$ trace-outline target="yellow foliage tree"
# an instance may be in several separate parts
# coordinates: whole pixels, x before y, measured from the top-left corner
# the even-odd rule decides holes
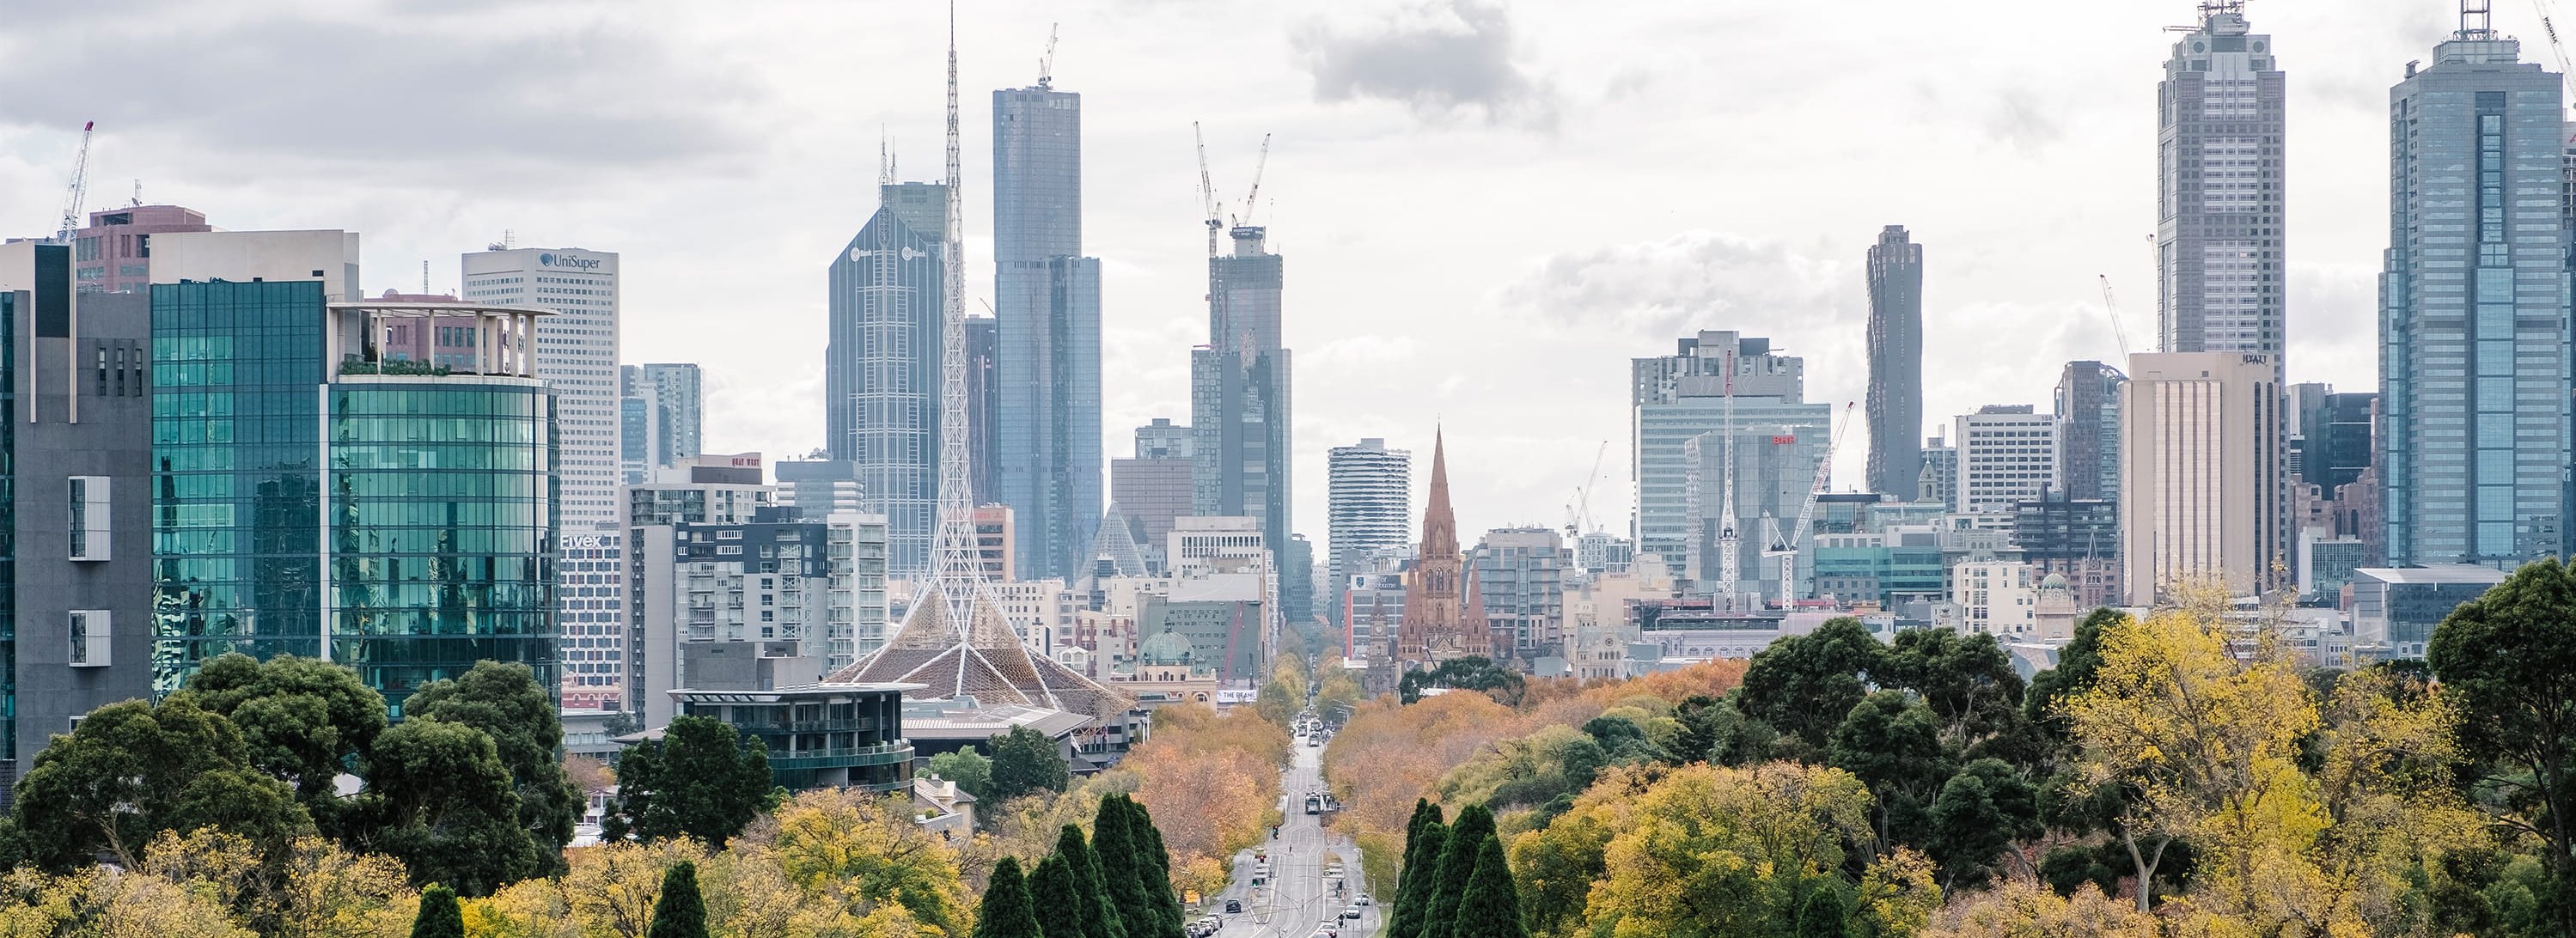
[[[2037,884],[2017,880],[2004,883],[1992,891],[1980,893],[1941,912],[1919,938],[2162,938],[2155,916],[2107,896],[2090,887],[2080,887],[2070,901]]]
[[[0,892],[0,937],[21,938],[249,938],[255,934],[232,921],[228,909],[205,892],[195,891],[151,873],[98,867],[62,877],[23,868],[8,874]]]
[[[879,796],[855,791],[823,790],[802,793],[779,808],[772,821],[759,823],[736,839],[744,853],[766,856],[809,905],[828,905],[844,910],[856,920],[886,904],[902,905],[919,924],[951,936],[965,935],[972,926],[972,904],[953,848],[914,822],[910,806],[901,796]]]
[[[529,879],[505,887],[488,897],[461,900],[461,911],[466,933],[471,938],[581,938],[583,932],[576,920],[561,884],[555,880]]]
[[[664,871],[681,860],[705,860],[704,847],[685,837],[648,844],[616,843],[568,851],[569,872],[562,880],[563,897],[583,938],[643,938],[650,926],[653,907],[659,898]]]
[[[1591,891],[1587,912],[1593,934],[1624,938],[1703,938],[1762,933],[1771,923],[1796,917],[1812,891],[1838,888],[1845,843],[1867,841],[1870,795],[1858,779],[1838,769],[1771,762],[1748,770],[1697,764],[1674,770],[1648,787],[1604,852],[1605,876]],[[1894,874],[1890,881],[1908,880],[1911,874]],[[1938,890],[1928,893],[1937,905]]]

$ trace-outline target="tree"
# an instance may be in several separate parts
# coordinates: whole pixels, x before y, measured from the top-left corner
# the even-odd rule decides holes
[[[538,683],[527,664],[480,661],[458,678],[427,682],[404,701],[408,719],[435,719],[475,728],[491,737],[518,795],[520,820],[546,849],[546,872],[559,874],[563,865],[560,855],[586,805],[583,793],[572,783],[559,758],[563,733],[558,709],[547,689]]]
[[[2131,621],[2126,614],[2105,607],[2090,613],[2077,624],[2071,641],[2059,651],[2056,666],[2033,676],[2024,697],[2025,718],[2038,727],[2052,745],[2063,746],[2071,741],[2073,726],[2064,705],[2075,696],[2091,688],[2101,666],[2101,636],[2104,630]]]
[[[1482,804],[1471,804],[1461,810],[1457,822],[1451,826],[1444,840],[1432,890],[1423,912],[1423,938],[1442,938],[1441,931],[1444,924],[1458,922],[1458,912],[1484,841],[1495,836],[1492,814]]]
[[[965,930],[969,897],[954,849],[914,822],[908,799],[849,790],[806,791],[778,808],[773,826],[766,822],[740,838],[766,851],[788,879],[811,896],[845,896],[857,901],[851,907],[859,912],[878,904],[902,904],[915,921],[953,935]]]
[[[1047,735],[1025,726],[1019,726],[989,740],[993,750],[990,789],[993,800],[1004,801],[1042,791],[1062,793],[1069,783],[1069,764],[1058,743]]]
[[[649,740],[628,749],[620,763],[620,794],[605,835],[614,840],[630,835],[647,841],[686,836],[720,847],[768,806],[775,783],[768,770],[766,749],[755,740],[744,740],[732,726],[710,718],[682,716],[672,719],[662,740]]]
[[[368,833],[355,845],[402,859],[416,884],[447,883],[462,895],[484,896],[509,883],[545,873],[555,852],[521,824],[517,793],[490,737],[470,727],[426,717],[413,717],[380,735],[373,749],[363,808]]]
[[[659,897],[654,906],[647,938],[707,938],[708,930],[704,903],[697,883],[695,862],[685,860],[672,865],[665,873]]]
[[[283,656],[262,661],[234,652],[205,661],[178,695],[230,720],[243,736],[251,766],[288,784],[324,831],[339,835],[338,810],[343,804],[333,784],[337,775],[358,773],[375,740],[388,726],[386,702],[348,667],[312,658]]]
[[[1089,908],[1088,897],[1081,892],[1081,876],[1072,870],[1066,858],[1057,853],[1039,861],[1027,881],[1027,888],[1035,908],[1048,910],[1041,920],[1044,938],[1091,938],[1084,912]]]
[[[1941,743],[1939,719],[1929,707],[1902,691],[1884,691],[1868,696],[1853,707],[1831,737],[1826,750],[1828,763],[1861,779],[1876,796],[1872,809],[1878,839],[1882,845],[1923,844],[1926,810],[1950,769]]]
[[[563,901],[584,934],[596,938],[646,938],[668,869],[683,861],[693,861],[703,856],[702,845],[685,837],[646,844],[615,842],[573,852],[566,876],[561,880]]]
[[[1431,670],[1406,672],[1399,684],[1399,699],[1406,704],[1418,702],[1424,689],[1439,688],[1485,692],[1504,705],[1517,705],[1526,689],[1525,678],[1483,656],[1467,656],[1441,662]]]
[[[1848,913],[1837,890],[1828,886],[1820,886],[1809,891],[1798,909],[1795,926],[1796,938],[1844,938],[1847,932]]]
[[[1528,938],[1529,933],[1523,920],[1518,894],[1500,841],[1490,833],[1481,841],[1473,868],[1454,920],[1453,938]]]
[[[1163,938],[1159,907],[1154,901],[1147,884],[1153,873],[1153,866],[1123,810],[1124,796],[1104,795],[1095,818],[1092,851],[1098,861],[1113,905],[1119,913],[1127,938]]]
[[[157,705],[132,700],[93,711],[68,735],[55,737],[16,786],[17,820],[31,859],[48,869],[64,872],[86,863],[101,850],[110,852],[128,869],[140,864],[143,847],[158,833],[212,826],[244,835],[266,855],[276,856],[295,837],[312,831],[312,822],[290,786],[251,767],[244,738],[231,723],[187,696],[176,696]]]
[[[992,781],[993,761],[971,748],[934,755],[928,762],[929,773],[941,779],[956,783],[959,789],[979,800],[997,805],[1002,799],[992,797]]]
[[[462,914],[454,891],[442,885],[433,885],[424,890],[411,932],[411,938],[464,938],[465,932]]]
[[[1444,849],[1450,829],[1435,816],[1428,818],[1407,844],[1407,864],[1398,881],[1399,891],[1392,915],[1390,935],[1394,938],[1416,938],[1424,933],[1428,910],[1438,886],[1437,861]]]
[[[1991,754],[2016,756],[2025,763],[2037,755],[2022,710],[2026,687],[1994,635],[1966,636],[1944,629],[1912,629],[1900,633],[1872,676],[1881,685],[1912,690],[1936,716],[1944,746],[1954,751],[1969,751],[1970,757]]]
[[[1271,677],[1257,692],[1254,709],[1265,720],[1283,725],[1305,706],[1308,684],[1301,656],[1290,654],[1274,655]]]
[[[1930,808],[1927,850],[1940,867],[1940,881],[1949,889],[1981,886],[2002,872],[1997,866],[2016,842],[2038,837],[2042,832],[2038,792],[2005,762],[1990,758],[1973,761],[1944,783]]]
[[[2537,839],[2544,847],[2538,851],[2553,887],[2542,905],[2554,931],[2576,935],[2576,798],[2576,576],[2569,567],[2553,561],[2538,561],[2522,566],[2498,585],[2452,611],[2434,630],[2427,658],[2461,717],[2456,733],[2461,751],[2472,761],[2485,809],[2498,823]]]
[[[1005,857],[997,865],[979,908],[972,938],[1045,938],[1033,901],[1015,858]]]
[[[1065,859],[1069,870],[1079,878],[1079,896],[1074,910],[1084,921],[1086,938],[1125,938],[1126,934],[1118,908],[1113,902],[1099,861],[1087,844],[1079,826],[1068,824],[1061,827],[1056,855]]]
[[[1593,889],[1587,912],[1594,933],[1623,938],[1666,935],[1682,938],[1774,934],[1774,923],[1796,922],[1815,890],[1842,890],[1846,843],[1866,842],[1869,795],[1858,779],[1840,769],[1776,762],[1748,769],[1693,765],[1670,770],[1625,801],[1628,814],[1604,850],[1604,874]]]
[[[1143,873],[1148,905],[1156,912],[1161,938],[1180,938],[1184,930],[1185,920],[1173,887],[1170,855],[1147,807],[1133,799],[1121,796],[1120,803],[1134,839],[1144,854],[1139,868]]]
[[[1886,648],[1854,617],[1831,618],[1809,635],[1781,637],[1755,656],[1734,699],[1739,710],[1819,750],[1827,746],[1833,730],[1867,694],[1867,683],[1882,665]]]

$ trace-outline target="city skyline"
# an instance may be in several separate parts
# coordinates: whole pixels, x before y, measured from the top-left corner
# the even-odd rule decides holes
[[[1765,333],[1810,362],[1811,401],[1858,400],[1863,383],[1861,250],[1879,227],[1896,222],[1943,246],[1926,312],[1926,424],[1996,402],[2045,404],[2066,359],[2116,360],[2094,275],[2111,275],[2133,343],[2152,335],[2153,129],[2146,85],[2172,46],[2159,27],[2193,21],[2190,3],[2154,3],[2113,11],[2036,11],[2030,28],[2061,39],[2033,64],[2132,92],[2127,105],[2077,109],[2078,92],[2037,88],[1973,70],[1859,103],[1819,62],[1782,60],[1759,44],[1794,23],[1739,21],[1723,14],[1662,18],[1660,32],[1738,29],[1719,49],[1771,67],[1763,86],[1820,108],[1889,109],[1893,125],[1829,136],[1823,157],[1789,166],[1751,152],[1677,154],[1694,143],[1789,133],[1804,125],[1766,102],[1705,109],[1688,92],[1702,64],[1673,58],[1593,66],[1584,51],[1632,37],[1656,16],[1613,22],[1525,5],[1466,4],[1398,18],[1378,7],[1329,18],[1187,10],[1161,39],[1118,28],[1169,13],[1125,4],[1064,21],[1057,82],[1087,96],[1086,253],[1103,258],[1105,449],[1118,453],[1129,426],[1187,413],[1186,348],[1205,328],[1194,167],[1180,124],[1206,119],[1219,194],[1240,199],[1260,132],[1276,132],[1259,213],[1302,271],[1286,343],[1300,350],[1297,530],[1320,534],[1327,444],[1370,435],[1416,450],[1444,415],[1467,460],[1508,470],[1461,482],[1455,497],[1466,529],[1554,523],[1601,439],[1620,437],[1621,359],[1653,354],[1695,328]],[[0,188],[32,206],[55,205],[81,109],[102,120],[91,208],[122,204],[125,177],[142,177],[144,202],[188,204],[227,229],[342,227],[370,236],[369,292],[412,287],[412,257],[434,261],[433,288],[455,285],[447,259],[511,232],[517,244],[577,245],[622,254],[625,359],[702,361],[708,372],[707,450],[797,455],[819,446],[821,363],[774,353],[821,337],[819,247],[841,244],[874,207],[873,186],[817,187],[801,173],[867,178],[870,145],[892,136],[902,179],[934,175],[939,63],[929,41],[899,46],[833,91],[846,118],[798,121],[773,140],[756,131],[807,99],[788,79],[825,64],[792,56],[713,89],[759,106],[711,122],[697,143],[674,137],[597,165],[604,178],[686,164],[720,170],[648,200],[537,183],[588,152],[553,124],[439,157],[472,171],[385,175],[382,152],[312,147],[291,196],[243,169],[258,146],[197,115],[118,113],[107,93],[0,104]],[[2444,3],[2255,9],[2257,28],[2299,50],[2291,80],[2291,380],[2374,387],[2368,331],[2384,192],[2385,88],[2453,26]],[[982,92],[1030,84],[1053,10],[995,5],[962,10],[970,270],[991,258]],[[1529,173],[1619,177],[1658,197],[1576,214],[1477,195]],[[1977,33],[1975,24],[1892,5],[1850,34],[1899,58]],[[1121,61],[1202,62],[1177,37],[1244,35],[1246,66],[1182,92]],[[40,10],[20,17],[35,67],[51,52],[137,38],[114,14],[51,21]],[[1892,130],[1914,155],[1821,206],[1764,192],[1766,180],[1815,187],[1880,155],[1845,152]],[[667,36],[565,10],[599,35],[562,41],[668,47],[723,43],[732,30],[684,41],[685,9]],[[711,107],[703,96],[671,94],[640,118],[573,115],[616,133],[662,133]],[[583,75],[605,98],[671,88],[611,55]],[[565,104],[496,100],[454,114],[490,121],[566,115]],[[871,34],[936,36],[932,10],[871,16]],[[1606,144],[1585,139],[1647,111],[1683,106],[1690,114]],[[746,221],[791,191],[817,200],[806,221]],[[2002,333],[2039,347],[2027,361],[1995,361],[1975,343]],[[1388,48],[1438,49],[1424,74],[1386,73]],[[1867,438],[1855,434],[1837,458],[1836,488],[1855,486]],[[1633,503],[1615,453],[1595,506]],[[384,29],[456,30],[458,21],[387,12]],[[857,28],[828,8],[795,8],[812,29]],[[2505,10],[2497,27],[2540,41],[2529,11]],[[2009,179],[2049,199],[1974,200]],[[1440,161],[1451,176],[1408,190],[1424,160]],[[1504,161],[1480,151],[1522,142],[1535,158]],[[270,15],[313,31],[379,29]],[[758,230],[744,245],[711,243],[707,231]],[[1381,228],[1442,220],[1439,239]],[[1537,211],[1555,220],[1544,228],[1495,221]],[[188,106],[256,123],[264,113]],[[1517,378],[1535,367],[1554,378],[1544,389]],[[43,210],[10,226],[41,234]],[[1699,182],[1712,158],[1728,186]],[[970,276],[970,310],[990,292]],[[144,10],[184,29],[189,16]]]

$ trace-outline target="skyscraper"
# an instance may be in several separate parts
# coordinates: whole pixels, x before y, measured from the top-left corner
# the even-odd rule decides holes
[[[632,485],[648,480],[653,469],[673,467],[700,454],[702,426],[702,382],[699,366],[692,364],[659,363],[642,365],[628,365],[620,367],[620,458],[622,483]]]
[[[1916,497],[1921,466],[1922,396],[1922,252],[1902,225],[1885,226],[1877,243],[1867,252],[1867,275],[1870,304],[1868,340],[1869,377],[1866,404],[1871,443],[1865,472],[1870,491],[1910,502]]]
[[[1697,582],[1696,590],[1724,592],[1724,526],[1730,507],[1735,521],[1738,589],[1777,597],[1784,588],[1775,565],[1759,562],[1772,543],[1764,524],[1785,534],[1802,508],[1827,443],[1831,407],[1803,401],[1804,359],[1774,352],[1770,340],[1728,331],[1703,331],[1678,340],[1674,355],[1632,359],[1632,446],[1637,498],[1635,519],[1638,554],[1655,554]]]
[[[462,255],[465,300],[470,303],[504,306],[534,306],[554,311],[537,319],[534,354],[536,374],[555,393],[560,459],[555,470],[562,491],[561,510],[565,533],[613,532],[619,522],[617,493],[621,481],[619,351],[619,254],[575,248],[496,248]]]
[[[1002,491],[996,475],[999,462],[997,408],[999,397],[997,386],[998,330],[995,318],[988,315],[969,315],[964,322],[968,372],[966,376],[967,410],[969,421],[967,444],[971,459],[970,476],[973,490],[985,498],[998,497]]]
[[[2205,0],[2199,27],[2176,40],[2158,92],[2159,162],[2157,250],[2161,349],[2167,352],[2225,351],[2264,354],[2274,364],[2278,384],[2284,346],[2285,244],[2284,73],[2277,67],[2270,36],[2250,34],[2242,0]]]
[[[1192,351],[1192,415],[1195,440],[1194,509],[1198,515],[1254,517],[1262,524],[1265,547],[1284,557],[1291,532],[1291,359],[1283,343],[1284,258],[1265,249],[1265,228],[1238,224],[1230,230],[1232,254],[1210,258],[1210,344]]]
[[[1098,259],[1081,256],[1081,116],[1079,94],[1054,90],[1043,79],[1035,86],[993,92],[997,350],[994,377],[999,435],[995,442],[999,501],[1011,506],[1019,529],[1017,572],[1031,578],[1064,577],[1086,567],[1093,527],[1102,515],[1100,328],[1100,271]]]
[[[2463,12],[2459,31],[2436,47],[2431,66],[2415,69],[2391,89],[2391,241],[2381,282],[2381,379],[2384,433],[2378,443],[2388,562],[2393,565],[2456,563],[2507,566],[2562,550],[2568,504],[2570,370],[2562,165],[2565,137],[2562,76],[2519,59],[2519,43],[2494,32],[2483,13]]]
[[[1382,438],[1364,438],[1355,446],[1334,447],[1328,453],[1328,561],[1331,615],[1339,620],[1351,578],[1375,551],[1401,547],[1409,542],[1409,450],[1387,448]]]
[[[1151,424],[1136,428],[1134,457],[1111,460],[1111,498],[1121,515],[1135,524],[1134,538],[1152,570],[1168,569],[1162,559],[1165,541],[1177,518],[1192,513],[1192,471],[1190,427],[1174,425],[1169,418],[1154,418]]]
[[[2118,370],[2095,360],[2068,362],[2054,391],[2054,413],[2060,425],[2060,487],[2066,498],[2078,500],[2117,500],[2120,486],[2120,388],[2128,379]]]
[[[828,265],[830,330],[826,351],[826,451],[831,461],[850,464],[864,498],[864,510],[888,518],[890,571],[897,578],[917,578],[929,570],[937,504],[942,330],[944,222],[938,213],[947,195],[944,183],[901,183],[881,186],[881,207]],[[932,211],[907,210],[927,202]]]
[[[1976,413],[1956,417],[1958,483],[1955,510],[1972,513],[2010,514],[2018,501],[2041,498],[2045,491],[2061,488],[2059,422],[2054,415],[2039,414],[2033,405],[1986,405]]]
[[[2286,437],[2276,367],[2267,357],[2251,353],[2134,353],[2124,393],[2122,494],[2120,500],[2122,581],[2132,605],[2151,606],[2179,582],[2195,579],[2217,580],[2238,596],[2274,587],[2273,564],[2287,564],[2280,498],[2284,460],[2277,448]]]

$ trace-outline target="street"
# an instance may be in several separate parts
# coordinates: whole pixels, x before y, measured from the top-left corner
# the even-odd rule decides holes
[[[1230,885],[1207,905],[1207,913],[1220,915],[1226,921],[1217,938],[1309,938],[1325,927],[1338,928],[1343,938],[1366,938],[1379,930],[1379,905],[1362,906],[1363,917],[1349,921],[1338,917],[1361,890],[1359,852],[1349,839],[1323,831],[1320,816],[1304,814],[1306,792],[1320,790],[1320,749],[1298,744],[1292,766],[1283,773],[1283,822],[1277,840],[1264,841],[1274,876],[1258,889],[1250,885],[1257,863],[1251,850],[1236,856]],[[1324,870],[1337,862],[1347,878],[1328,880]],[[1241,901],[1242,913],[1223,914],[1226,900]],[[1334,889],[1336,882],[1345,886],[1338,895]]]

